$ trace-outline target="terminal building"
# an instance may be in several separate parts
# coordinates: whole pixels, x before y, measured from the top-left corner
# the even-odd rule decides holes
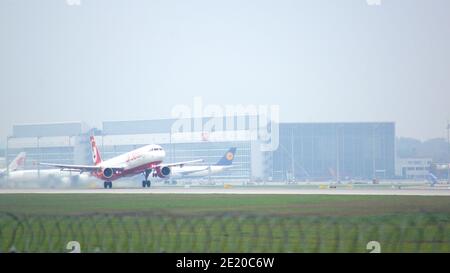
[[[240,117],[222,118],[185,119],[181,120],[171,119],[124,121],[104,121],[101,128],[91,128],[82,122],[39,124],[26,124],[13,126],[13,134],[7,138],[6,157],[9,163],[21,150],[27,152],[26,169],[39,169],[39,162],[74,164],[92,164],[89,143],[89,135],[94,133],[103,159],[107,159],[147,144],[155,143],[161,145],[166,151],[166,162],[172,162],[199,159],[203,159],[205,164],[215,164],[231,146],[237,148],[233,163],[234,167],[212,178],[219,180],[246,181],[301,181],[388,178],[395,177],[395,124],[390,122],[378,123],[283,123],[277,124],[278,138],[276,149],[272,150],[263,148],[264,142],[258,133],[265,130],[273,130],[273,125],[262,122],[256,117]]]
[[[397,158],[396,167],[396,176],[399,177],[409,179],[423,179],[427,178],[431,169],[432,165],[432,158]]]
[[[248,116],[243,128],[230,130],[234,134],[224,134],[224,130],[212,127],[212,130],[207,131],[203,130],[211,120],[206,118],[200,119],[189,119],[181,120],[170,119],[154,120],[132,121],[115,121],[103,122],[102,135],[97,137],[97,142],[102,152],[102,156],[106,158],[110,158],[150,143],[156,143],[162,146],[166,152],[166,162],[173,162],[186,161],[203,158],[204,162],[199,164],[215,164],[232,146],[237,148],[233,163],[234,167],[220,174],[214,176],[215,179],[249,180],[253,176],[264,176],[261,171],[257,162],[259,162],[258,158],[264,155],[256,150],[258,141],[256,138],[252,138],[251,133],[255,128],[249,128]],[[226,122],[224,118],[221,124]]]
[[[381,123],[280,123],[280,143],[278,148],[273,154],[273,179],[286,181],[295,180],[317,180],[321,181],[326,180],[373,179],[391,178],[395,176],[395,122],[383,122]]]
[[[26,152],[27,156],[25,163],[25,169],[39,169],[39,162],[59,163],[68,164],[85,164],[90,157],[89,140],[89,133],[90,129],[84,122],[69,122],[65,123],[28,124],[13,125],[13,134],[6,139],[6,158],[9,163],[21,152]]]

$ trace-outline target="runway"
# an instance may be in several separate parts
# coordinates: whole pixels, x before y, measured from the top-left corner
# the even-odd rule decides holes
[[[412,189],[327,189],[305,189],[256,187],[224,188],[200,188],[194,187],[190,188],[176,187],[156,187],[148,189],[132,188],[94,189],[0,189],[0,194],[211,194],[232,194],[241,195],[245,194],[256,195],[266,194],[285,195],[363,195],[416,196],[450,196],[450,189],[446,188]]]

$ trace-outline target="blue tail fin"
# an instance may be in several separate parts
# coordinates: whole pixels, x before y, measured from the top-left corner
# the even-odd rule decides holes
[[[438,183],[437,177],[431,172],[429,172],[428,177],[429,181],[430,179],[431,185],[432,186],[433,186]]]
[[[235,155],[236,149],[236,147],[233,147],[229,149],[225,154],[215,165],[222,166],[228,166],[232,164]]]

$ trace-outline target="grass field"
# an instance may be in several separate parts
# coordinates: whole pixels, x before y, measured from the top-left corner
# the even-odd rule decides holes
[[[38,252],[65,252],[65,243],[72,240],[79,241],[83,251],[130,252],[337,252],[367,252],[366,243],[373,240],[379,241],[384,252],[450,252],[450,197],[394,196],[267,195],[201,195],[151,194],[145,195],[135,194],[112,195],[106,194],[14,194],[0,196],[0,251],[8,251],[13,247],[19,251]]]

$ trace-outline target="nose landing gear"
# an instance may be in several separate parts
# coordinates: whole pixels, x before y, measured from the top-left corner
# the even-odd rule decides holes
[[[145,170],[144,174],[145,180],[142,181],[142,186],[143,188],[147,187],[150,188],[151,184],[150,180],[148,180],[148,178],[152,171],[151,169],[146,169],[148,170]]]
[[[112,182],[110,181],[105,181],[104,184],[104,188],[107,189],[107,188],[111,189],[112,187]]]

